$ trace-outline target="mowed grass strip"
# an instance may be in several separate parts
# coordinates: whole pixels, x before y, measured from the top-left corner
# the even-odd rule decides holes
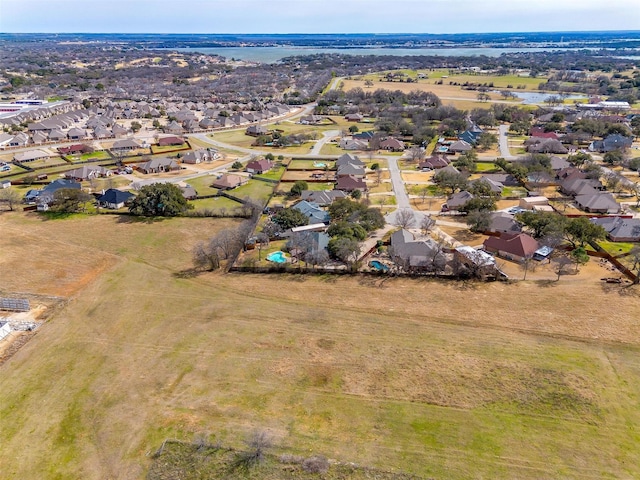
[[[341,460],[439,478],[538,478],[631,477],[640,463],[636,425],[640,419],[635,403],[639,392],[638,332],[635,323],[640,307],[631,290],[604,292],[599,284],[584,276],[549,286],[535,284],[477,284],[368,277],[208,274],[190,278],[175,274],[189,268],[191,245],[237,223],[231,220],[187,219],[121,223],[110,217],[79,216],[64,220],[43,222],[35,216],[2,215],[3,232],[29,231],[36,239],[46,232],[52,239],[41,254],[63,257],[69,248],[108,256],[110,267],[76,294],[73,302],[0,369],[0,403],[6,407],[0,420],[0,465],[5,478],[143,478],[151,460],[145,453],[156,450],[166,437],[190,441],[196,433],[206,431],[230,445],[241,447],[243,439],[256,429],[267,429],[281,448],[302,454],[317,453]],[[19,257],[35,246],[30,242],[14,242],[3,234],[0,245]],[[35,291],[47,288],[45,275],[28,287]],[[617,311],[608,308],[614,298]]]

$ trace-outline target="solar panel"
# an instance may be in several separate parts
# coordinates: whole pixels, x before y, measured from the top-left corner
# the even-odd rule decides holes
[[[29,311],[30,307],[29,300],[25,299],[4,298],[0,298],[0,310],[16,311],[23,312]]]

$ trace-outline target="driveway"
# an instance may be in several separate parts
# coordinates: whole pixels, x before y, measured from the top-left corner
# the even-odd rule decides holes
[[[508,145],[508,135],[509,125],[499,125],[499,145],[500,153],[501,157],[507,160],[514,160],[518,157],[511,155]]]
[[[340,130],[330,130],[323,132],[323,137],[319,140],[316,143],[313,147],[310,152],[311,155],[320,155],[320,152],[323,146],[333,138],[340,135]]]
[[[386,223],[396,224],[398,214],[402,211],[408,211],[412,213],[414,218],[414,227],[419,227],[425,214],[412,208],[409,198],[406,192],[404,181],[402,180],[400,170],[398,164],[398,157],[390,156],[386,156],[393,189],[396,198],[397,208],[395,211],[391,212],[385,216]]]

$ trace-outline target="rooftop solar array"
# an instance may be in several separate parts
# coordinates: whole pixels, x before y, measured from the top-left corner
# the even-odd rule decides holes
[[[0,310],[16,311],[21,312],[25,312],[30,310],[29,300],[25,299],[5,298],[0,298]]]

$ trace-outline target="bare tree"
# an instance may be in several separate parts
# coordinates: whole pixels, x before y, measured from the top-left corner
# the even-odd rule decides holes
[[[433,219],[431,215],[427,215],[422,218],[420,227],[424,235],[428,235],[434,227],[436,225],[436,221]]]
[[[566,272],[566,267],[572,263],[571,259],[565,255],[561,254],[556,256],[551,260],[553,267],[554,271],[557,275],[557,281],[559,281],[561,275]]]
[[[0,189],[0,203],[5,203],[10,211],[14,211],[14,206],[20,202],[22,197],[19,191],[11,188]]]
[[[418,146],[414,146],[408,149],[406,154],[408,159],[412,162],[416,163],[424,159],[425,157],[425,149],[422,147]]]
[[[406,229],[415,226],[415,221],[414,212],[409,209],[402,209],[397,211],[395,217],[395,225],[399,226]]]
[[[634,285],[640,284],[640,247],[636,246],[629,252],[629,257],[631,264],[630,270],[634,273],[635,277],[633,280]]]
[[[262,431],[256,431],[246,442],[248,450],[238,453],[235,461],[233,465],[235,469],[248,470],[259,465],[265,461],[265,452],[273,446],[272,440],[266,432]]]
[[[526,280],[528,271],[535,271],[535,270],[537,266],[537,262],[533,259],[533,255],[527,255],[521,260],[520,265],[520,267],[523,271],[524,273],[523,280]]]
[[[207,245],[201,242],[194,247],[192,254],[193,262],[195,267],[198,268],[212,271],[220,267],[220,261],[217,246],[211,242]]]

